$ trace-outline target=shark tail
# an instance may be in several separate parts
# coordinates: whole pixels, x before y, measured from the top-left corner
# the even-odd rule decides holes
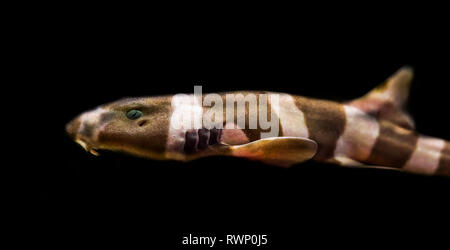
[[[410,87],[413,76],[413,71],[411,67],[406,66],[401,68],[380,85],[365,95],[357,99],[351,101],[347,104],[357,108],[368,114],[377,118],[380,128],[379,134],[371,153],[365,163],[371,165],[387,166],[401,169],[407,172],[432,175],[437,175],[450,177],[450,142],[437,138],[420,135],[414,131],[415,127],[414,122],[410,115],[405,109],[408,100]]]

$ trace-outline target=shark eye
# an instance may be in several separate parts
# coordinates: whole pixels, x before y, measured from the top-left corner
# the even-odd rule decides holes
[[[132,109],[133,110],[129,110],[126,115],[128,119],[133,120],[137,119],[142,116],[142,112],[140,110]]]

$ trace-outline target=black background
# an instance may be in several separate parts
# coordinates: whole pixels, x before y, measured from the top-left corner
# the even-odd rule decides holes
[[[186,163],[153,161],[108,152],[97,158],[86,153],[65,134],[64,125],[78,114],[100,104],[128,96],[144,96],[193,92],[193,85],[202,85],[204,93],[234,90],[268,90],[341,101],[360,97],[404,65],[412,65],[416,71],[409,108],[415,119],[418,132],[450,140],[447,121],[449,52],[445,18],[434,10],[381,10],[369,15],[366,7],[353,16],[332,10],[311,14],[309,8],[281,9],[258,10],[252,8],[219,14],[216,10],[191,12],[187,10],[159,15],[157,9],[138,14],[117,12],[101,8],[88,13],[63,9],[25,22],[18,43],[24,55],[18,58],[29,70],[17,75],[17,82],[31,82],[22,96],[33,103],[28,109],[26,134],[34,138],[25,147],[28,154],[21,157],[17,168],[32,177],[24,187],[30,204],[25,210],[30,219],[22,227],[31,242],[49,245],[109,246],[180,247],[182,238],[190,233],[205,236],[213,235],[224,239],[226,234],[268,234],[269,247],[291,246],[302,247],[309,243],[319,246],[331,244],[336,247],[381,247],[439,243],[448,243],[448,226],[450,181],[445,178],[420,176],[385,170],[354,169],[309,162],[283,169],[241,159],[213,157]]]

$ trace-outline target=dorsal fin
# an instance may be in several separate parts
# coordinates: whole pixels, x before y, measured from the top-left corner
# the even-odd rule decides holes
[[[356,107],[369,114],[381,119],[387,120],[405,128],[412,129],[414,128],[414,121],[404,109],[408,99],[410,86],[413,76],[413,72],[412,68],[408,66],[405,66],[401,68],[383,83],[362,97],[354,100],[348,103],[350,105]]]

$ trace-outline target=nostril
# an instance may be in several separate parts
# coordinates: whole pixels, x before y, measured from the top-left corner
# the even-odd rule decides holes
[[[143,126],[147,124],[148,120],[142,120],[138,122],[138,126],[142,127]]]

